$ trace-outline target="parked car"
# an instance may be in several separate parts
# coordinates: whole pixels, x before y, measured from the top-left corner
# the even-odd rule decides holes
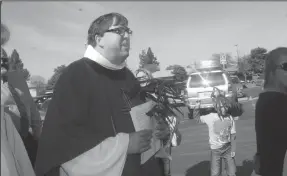
[[[255,81],[256,86],[260,86],[260,87],[264,85],[264,79],[260,79],[260,78]]]
[[[42,110],[42,106],[45,101],[52,98],[53,94],[53,91],[48,91],[43,95],[41,95],[34,98],[34,102],[36,103],[38,109]]]
[[[254,85],[262,87],[264,84],[264,76],[262,75],[258,76],[258,75],[254,76],[253,77],[252,84],[256,84]]]
[[[43,103],[42,102],[41,109],[45,112],[46,112],[52,99],[52,97],[47,98]]]
[[[185,95],[185,103],[189,110],[189,117],[192,118],[193,110],[195,106],[197,100],[201,100],[201,108],[204,110],[208,110],[213,109],[213,105],[212,101],[211,96],[213,89],[213,87],[216,87],[224,93],[227,98],[231,99],[233,94],[232,89],[232,84],[227,73],[220,69],[216,68],[209,68],[207,69],[202,69],[197,72],[190,74],[187,81]]]

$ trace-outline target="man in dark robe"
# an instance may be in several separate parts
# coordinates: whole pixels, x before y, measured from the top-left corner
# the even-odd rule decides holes
[[[37,176],[159,176],[163,175],[163,166],[160,159],[152,157],[145,163],[141,165],[141,153],[149,149],[152,136],[152,130],[144,130],[135,132],[135,130],[130,113],[131,108],[137,105],[144,103],[139,97],[140,89],[139,83],[130,70],[125,67],[125,61],[129,54],[129,48],[131,31],[128,27],[128,22],[126,18],[120,14],[116,13],[111,13],[102,16],[93,21],[88,31],[88,44],[87,49],[83,58],[72,63],[63,72],[54,88],[54,94],[46,115],[42,133],[39,143],[35,171]],[[159,139],[163,139],[169,134],[167,126],[159,125],[156,135]]]

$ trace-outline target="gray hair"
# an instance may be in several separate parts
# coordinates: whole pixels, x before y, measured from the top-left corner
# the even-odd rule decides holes
[[[88,31],[87,44],[89,45],[96,46],[96,41],[95,37],[96,35],[103,36],[103,35],[111,26],[115,26],[119,25],[128,27],[128,22],[127,18],[122,15],[118,13],[110,13],[101,16],[94,20],[91,24]]]

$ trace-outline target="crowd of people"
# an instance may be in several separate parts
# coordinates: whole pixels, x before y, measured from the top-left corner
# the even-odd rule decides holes
[[[139,82],[131,71],[126,68],[126,60],[129,55],[131,30],[128,26],[128,19],[119,13],[109,13],[96,18],[91,24],[88,30],[87,46],[82,58],[70,64],[64,71],[55,85],[53,98],[48,108],[43,126],[39,116],[33,116],[29,109],[32,105],[26,106],[21,99],[23,92],[10,84],[7,75],[9,68],[8,56],[2,47],[9,39],[9,30],[1,23],[1,175],[6,176],[140,176],[166,176],[171,175],[170,166],[165,157],[154,155],[146,162],[141,165],[141,154],[151,148],[151,142],[154,137],[162,141],[168,141],[172,137],[170,124],[163,121],[158,122],[154,130],[146,130],[136,131],[130,113],[133,108],[148,101],[140,96],[141,88]],[[254,158],[255,171],[262,176],[282,176],[284,160],[287,147],[287,134],[286,130],[287,114],[287,48],[281,47],[272,51],[266,56],[264,92],[259,95],[255,114],[257,142],[257,152]],[[215,87],[212,97],[215,111],[202,114],[199,101],[193,113],[198,122],[206,123],[209,129],[209,140],[211,152],[211,176],[220,176],[220,163],[222,159],[226,162],[226,169],[229,176],[236,176],[235,158],[236,154],[236,133],[234,117],[242,115],[243,111],[240,103],[227,100],[224,95]],[[33,152],[29,146],[31,139],[27,143],[27,138],[33,138],[37,144],[33,145]],[[169,145],[168,151],[170,155],[171,150]]]

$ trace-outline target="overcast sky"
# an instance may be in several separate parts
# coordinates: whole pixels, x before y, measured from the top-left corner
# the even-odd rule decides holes
[[[164,77],[167,73],[165,69],[168,65],[175,64],[186,66],[190,64],[195,60],[205,60],[211,57],[212,53],[231,52],[235,57],[236,53],[235,43],[239,45],[239,55],[248,54],[252,48],[258,47],[263,47],[270,50],[280,46],[287,46],[287,2],[249,2],[245,1],[239,2],[121,2],[25,2],[9,2],[5,1],[2,5],[1,14],[2,23],[6,24],[11,29],[11,38],[9,42],[5,47],[10,54],[13,48],[18,50],[26,68],[30,71],[31,75],[40,75],[47,79],[53,74],[53,69],[62,64],[68,64],[82,57],[84,53],[88,27],[93,20],[103,14],[111,12],[119,12],[126,16],[129,20],[129,25],[133,31],[133,35],[131,44],[132,48],[128,61],[129,67],[135,70],[138,66],[139,61],[138,56],[142,49],[150,47],[159,60],[161,67],[161,71],[156,75]]]

